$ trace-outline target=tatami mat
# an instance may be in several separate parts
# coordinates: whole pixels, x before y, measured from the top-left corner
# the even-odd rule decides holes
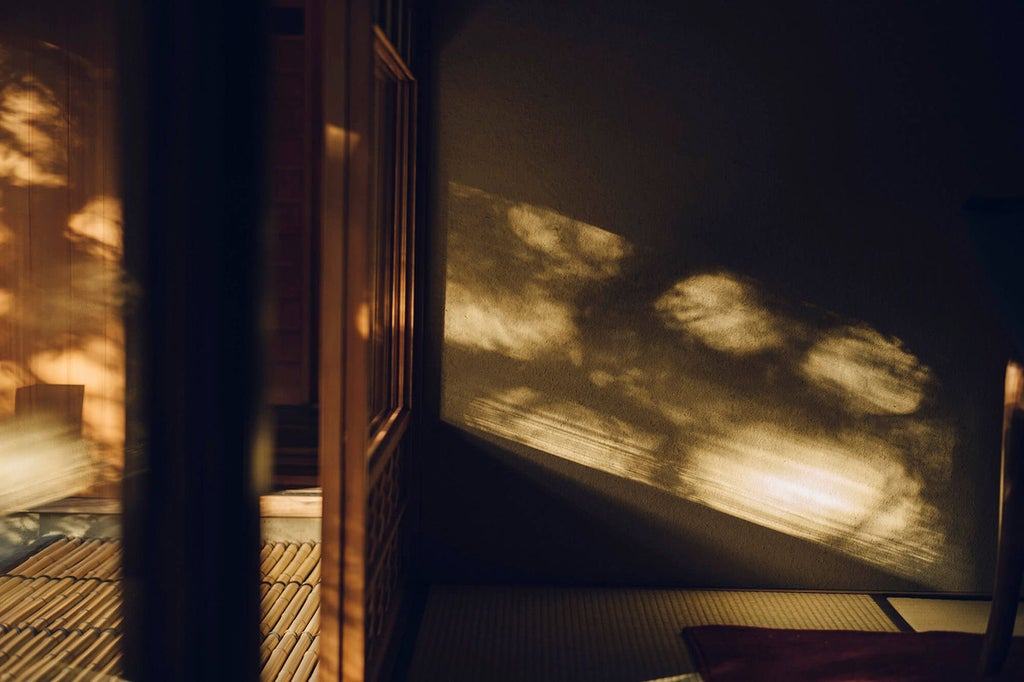
[[[916,631],[949,631],[982,634],[986,631],[991,602],[986,600],[905,598],[889,597],[888,601],[910,626]],[[1024,636],[1024,606],[1019,606],[1014,631],[1014,636]]]
[[[409,682],[478,680],[503,681],[638,681],[678,676],[694,670],[679,631],[685,626],[723,624],[786,628],[897,631],[896,627],[869,596],[846,594],[615,589],[579,589],[435,586],[430,591],[409,671]]]
[[[625,589],[435,586],[430,591],[408,673],[409,682],[510,681],[591,681],[692,680],[693,667],[679,631],[686,626],[723,624],[780,628],[897,631],[897,627],[870,596],[853,594]],[[121,594],[120,542],[113,540],[59,538],[0,575],[0,674],[15,679],[100,679],[120,673]],[[262,680],[310,680],[318,676],[320,543],[266,543],[261,551]],[[913,629],[984,632],[990,604],[985,600],[892,598],[889,603]],[[1024,609],[1018,616],[1016,633],[1024,636]]]

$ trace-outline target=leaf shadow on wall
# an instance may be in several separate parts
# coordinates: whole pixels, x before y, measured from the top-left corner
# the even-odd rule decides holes
[[[35,457],[30,464],[7,461],[9,473],[33,479],[7,498],[24,508],[84,492],[94,483],[98,494],[115,495],[123,467],[124,427],[124,333],[121,311],[125,290],[121,266],[122,240],[121,207],[117,192],[113,83],[110,50],[98,19],[75,26],[70,17],[60,33],[68,44],[56,45],[49,39],[61,22],[46,21],[28,11],[6,23],[0,38],[0,425],[6,437],[27,438],[34,433],[42,452],[51,443],[54,457]],[[17,388],[37,384],[84,385],[81,419],[83,444],[91,465],[76,468],[76,477],[58,477],[61,455],[82,450],[78,447],[58,448],[47,425],[29,433],[31,420],[14,420]]]
[[[849,320],[807,304],[796,305],[776,299],[756,281],[720,268],[685,273],[654,297],[638,296],[630,278],[643,268],[644,255],[619,236],[543,208],[515,202],[453,182],[448,187],[449,210],[442,387],[442,420],[494,442],[511,441],[565,460],[671,493],[676,497],[833,550],[894,575],[938,589],[964,589],[973,579],[973,562],[951,538],[954,488],[951,479],[957,435],[936,399],[939,386],[934,373],[900,342],[857,320]]]

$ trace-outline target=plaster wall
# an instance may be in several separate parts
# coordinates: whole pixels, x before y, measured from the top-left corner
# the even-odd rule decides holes
[[[429,580],[800,588],[981,590],[990,584],[993,561],[1002,370],[1010,346],[974,257],[961,207],[970,197],[1020,194],[1021,106],[1013,87],[1013,30],[1022,16],[1007,4],[947,3],[921,11],[899,3],[559,2],[439,2],[433,31],[430,294],[426,364],[440,410],[425,457],[422,559]]]

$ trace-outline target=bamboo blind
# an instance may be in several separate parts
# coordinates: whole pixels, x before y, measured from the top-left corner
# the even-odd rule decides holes
[[[61,538],[37,551],[0,577],[0,679],[71,681],[117,679],[121,672],[121,549],[119,540],[101,539]],[[320,543],[265,543],[260,554],[261,584],[261,679],[267,681],[316,680],[318,676],[320,597]]]

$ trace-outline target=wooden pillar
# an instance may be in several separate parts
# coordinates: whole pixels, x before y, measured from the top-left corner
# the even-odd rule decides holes
[[[372,26],[368,0],[319,0],[321,61],[319,101],[322,107],[320,181],[316,193],[320,202],[320,348],[319,359],[320,413],[320,455],[323,502],[320,679],[362,681],[365,674],[365,595],[366,547],[365,543],[368,418],[367,414],[368,254],[368,229],[370,218],[370,96],[373,73]]]
[[[1007,655],[1013,633],[1024,569],[1024,365],[1018,360],[1011,360],[1007,366],[1005,384],[997,563],[993,599],[981,657],[982,677],[990,677],[999,673]]]
[[[254,456],[261,391],[260,288],[265,209],[264,136],[266,45],[264,8],[260,2],[237,3],[220,0],[122,1],[119,9],[120,83],[126,267],[134,293],[127,312],[128,384],[128,425],[124,507],[126,678],[142,680],[256,680],[258,675],[258,473]]]

